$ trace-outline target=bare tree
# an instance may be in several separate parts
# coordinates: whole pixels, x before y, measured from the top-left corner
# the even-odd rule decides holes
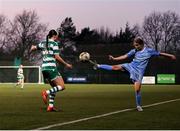
[[[154,12],[151,14],[147,17],[146,16],[143,24],[143,28],[142,35],[144,39],[146,44],[148,44],[148,46],[152,46],[153,47],[157,50],[159,49],[159,44],[162,38],[162,31],[161,24],[162,26],[161,19],[162,21],[161,16],[162,18],[161,13],[157,12]]]
[[[180,25],[177,25],[176,28],[176,32],[175,30],[173,40],[172,47],[176,54],[177,54],[178,51],[180,51]]]
[[[178,46],[176,45],[178,40],[178,36],[177,32],[179,32],[180,22],[180,18],[176,13],[169,11],[168,11],[162,14],[162,21],[161,19],[162,25],[162,29],[163,33],[162,42],[163,51],[166,52],[167,52],[168,48],[170,48],[170,46]]]
[[[10,51],[12,55],[14,55],[23,59],[29,59],[30,55],[29,48],[30,50],[31,45],[37,43],[44,37],[46,30],[46,25],[39,22],[39,18],[36,13],[35,11],[28,11],[24,10],[21,14],[16,15],[14,20],[12,24],[11,22],[11,31],[9,36],[8,37],[8,38],[10,42],[9,47],[9,51]]]
[[[175,52],[179,48],[180,40],[179,34],[180,30],[180,19],[179,15],[174,12],[169,11],[162,13],[158,12],[154,12],[147,17],[146,16],[144,21],[142,35],[148,45],[148,46],[152,46],[157,50],[161,50],[165,52],[170,52],[168,51]]]
[[[8,28],[9,25],[9,21],[4,15],[0,15],[0,53],[4,52],[4,50],[6,46],[7,42],[7,38],[6,37],[8,34],[9,29]]]

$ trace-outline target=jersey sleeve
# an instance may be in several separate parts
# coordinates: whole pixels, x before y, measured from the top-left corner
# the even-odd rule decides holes
[[[53,49],[53,54],[59,54],[59,50],[58,43],[56,42],[54,42]]]
[[[148,52],[149,52],[151,56],[159,56],[160,54],[160,52],[155,50],[156,49],[149,48]]]
[[[133,49],[131,50],[126,54],[128,57],[128,58],[132,56],[137,52],[135,51],[137,50]]]
[[[44,46],[42,42],[37,45],[37,50],[42,50]]]

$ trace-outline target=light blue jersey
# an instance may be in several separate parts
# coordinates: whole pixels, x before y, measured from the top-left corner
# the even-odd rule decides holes
[[[121,64],[122,67],[127,70],[130,74],[130,78],[135,82],[138,81],[136,82],[141,82],[144,74],[145,70],[150,58],[153,56],[159,56],[160,52],[157,51],[151,48],[144,47],[144,49],[140,51],[138,51],[135,49],[130,50],[127,54],[128,57],[130,57],[134,55],[134,58],[132,62],[130,63]]]

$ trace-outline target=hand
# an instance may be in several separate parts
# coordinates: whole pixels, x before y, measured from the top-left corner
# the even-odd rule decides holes
[[[30,49],[30,52],[32,52],[32,51],[37,49],[38,48],[34,45],[32,45]]]
[[[172,55],[171,54],[171,59],[174,60],[176,60],[176,56]]]
[[[65,66],[70,69],[72,69],[72,65],[67,63]]]
[[[111,55],[109,55],[109,60],[114,60],[114,57]]]

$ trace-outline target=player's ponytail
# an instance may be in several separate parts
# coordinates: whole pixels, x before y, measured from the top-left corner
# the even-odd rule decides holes
[[[46,48],[48,51],[48,45],[49,33],[46,37]]]

